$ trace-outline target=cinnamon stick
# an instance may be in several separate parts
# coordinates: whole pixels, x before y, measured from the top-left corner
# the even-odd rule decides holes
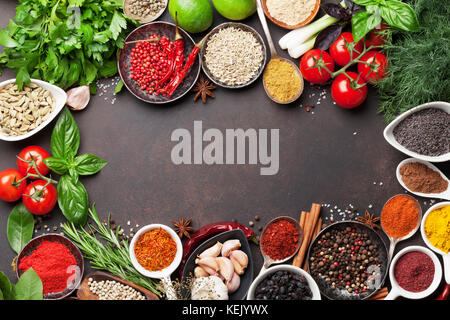
[[[370,300],[384,300],[384,299],[388,294],[388,288],[386,287],[382,287],[384,288],[379,289],[373,296],[368,299]]]
[[[323,219],[319,218],[316,224],[314,231],[310,240],[308,244],[309,247],[310,245],[313,240],[321,230],[322,226],[322,220]],[[308,262],[309,261],[305,260],[302,269],[304,269],[306,271],[308,271]]]
[[[303,231],[303,241],[298,253],[294,258],[293,263],[294,266],[301,267],[303,264],[304,258],[307,251],[308,246],[316,225],[320,212],[321,208],[320,204],[313,203],[310,211],[306,218],[305,225]]]

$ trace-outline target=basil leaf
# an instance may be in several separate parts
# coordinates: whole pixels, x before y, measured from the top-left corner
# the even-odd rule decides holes
[[[63,159],[69,161],[73,160],[75,156],[78,151],[80,142],[80,138],[79,129],[73,117],[68,109],[64,108],[56,124],[52,133],[51,140],[51,148],[52,156],[56,158]]]
[[[52,157],[50,157],[43,160],[45,164],[49,169],[57,174],[62,175],[67,173],[69,167],[66,161],[66,160],[58,158]]]
[[[43,300],[43,285],[41,280],[37,273],[36,273],[31,266],[27,271],[22,274],[15,286],[15,294],[17,300]]]
[[[336,41],[339,36],[342,32],[343,28],[343,26],[339,24],[335,24],[326,28],[320,32],[319,33],[315,41],[314,48],[324,50],[328,50],[332,43]]]
[[[58,203],[61,210],[63,214],[67,219],[69,221],[77,225],[81,226],[85,224],[87,220],[88,208],[89,210],[88,196],[87,192],[83,185],[80,181],[76,181],[69,175],[63,175],[60,179],[57,186],[58,196]]]
[[[69,170],[69,174],[72,179],[72,180],[75,184],[78,183],[79,175],[75,167],[70,167]]]
[[[380,9],[381,16],[390,26],[398,28],[405,31],[418,31],[419,27],[419,22],[417,17],[412,7],[407,4],[400,1],[392,0],[386,0]]]
[[[362,11],[355,14],[352,19],[352,32],[355,42],[357,42],[363,38],[366,34],[374,28],[381,23],[381,16],[377,12],[373,13],[366,11]],[[378,7],[376,7],[375,11],[378,11]]]
[[[90,154],[85,154],[75,158],[75,168],[79,175],[92,175],[97,173],[108,164],[107,161],[104,160],[94,155]]]
[[[10,214],[8,218],[7,227],[7,236],[10,246],[14,250],[18,255],[22,249],[27,242],[30,241],[33,235],[34,225],[34,220],[33,216],[26,208],[22,202],[14,207]]]
[[[327,3],[321,6],[325,13],[332,17],[339,19],[346,20],[350,20],[351,16],[347,10],[341,6],[337,4],[331,3]]]
[[[10,281],[9,280],[4,273],[0,271],[0,290],[2,293],[4,301],[5,300],[13,300],[15,299],[14,288]]]
[[[358,5],[362,6],[377,5],[378,5],[379,1],[375,0],[353,0],[351,1]]]

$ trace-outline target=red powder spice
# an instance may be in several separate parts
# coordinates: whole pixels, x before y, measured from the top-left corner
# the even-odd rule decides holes
[[[296,248],[299,240],[299,233],[295,226],[290,222],[286,220],[280,220],[270,224],[266,229],[261,237],[261,245],[262,251],[272,259],[276,261],[281,260],[285,258],[294,254]]]
[[[398,195],[391,198],[384,207],[381,213],[381,223],[383,228],[388,235],[394,238],[400,238],[407,235],[417,226],[419,214],[419,208],[417,207],[417,203],[412,197],[405,195]]]
[[[434,264],[431,258],[425,253],[417,251],[412,251],[405,254],[399,258],[394,268],[394,277],[398,284],[404,289],[411,292],[421,292],[427,289],[431,284],[434,278]]]
[[[23,258],[20,262],[18,268],[24,272],[31,267],[39,276],[43,284],[43,294],[54,293],[61,292],[67,288],[70,283],[68,283],[69,279],[75,271],[73,268],[77,263],[75,258],[67,247],[59,242],[43,241],[30,255]]]

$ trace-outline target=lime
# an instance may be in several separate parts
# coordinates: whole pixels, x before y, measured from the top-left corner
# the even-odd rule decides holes
[[[177,12],[178,25],[182,28],[188,32],[193,33],[197,33],[202,32],[206,30],[212,25],[213,19],[213,10],[209,0],[170,0],[168,6],[171,17],[175,20],[175,13]]]
[[[226,18],[232,20],[242,20],[250,16],[255,13],[256,9],[256,4],[255,0],[212,0],[214,6],[219,13]]]

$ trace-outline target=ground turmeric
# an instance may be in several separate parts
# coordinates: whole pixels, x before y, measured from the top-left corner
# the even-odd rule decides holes
[[[263,78],[265,86],[270,96],[279,102],[287,102],[294,98],[298,92],[302,89],[302,82],[294,67],[290,63],[274,57],[267,65]]]
[[[432,245],[436,248],[448,254],[450,250],[450,205],[446,205],[429,213],[426,219],[424,227],[425,233],[427,238]]]

